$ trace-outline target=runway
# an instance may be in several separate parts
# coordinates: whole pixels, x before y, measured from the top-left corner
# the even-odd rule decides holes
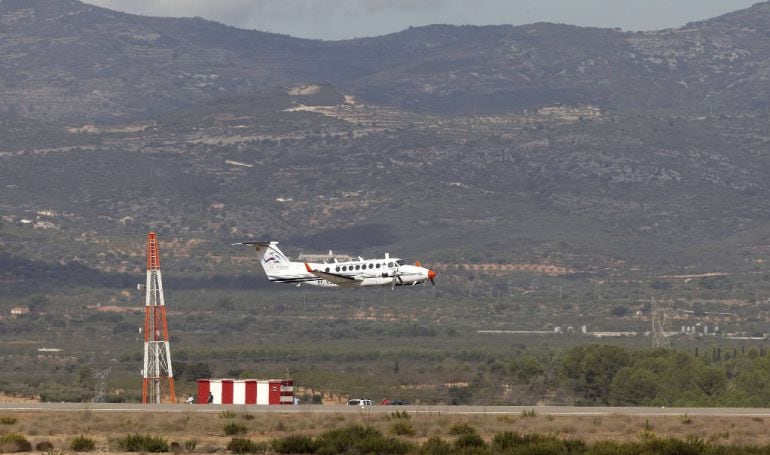
[[[219,413],[226,411],[250,413],[307,414],[352,414],[388,414],[395,411],[405,411],[411,414],[432,415],[520,415],[534,411],[536,415],[571,416],[609,416],[616,415],[649,417],[668,416],[684,416],[741,417],[770,417],[770,408],[674,408],[652,407],[584,407],[562,406],[425,406],[421,405],[399,406],[371,406],[367,407],[336,405],[298,405],[276,406],[252,405],[172,404],[148,405],[133,403],[129,404],[93,403],[0,403],[0,412],[85,412],[110,413]]]

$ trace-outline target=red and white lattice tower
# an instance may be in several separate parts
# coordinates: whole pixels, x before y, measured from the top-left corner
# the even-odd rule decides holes
[[[143,403],[161,403],[161,384],[166,381],[168,385],[168,398],[171,403],[175,403],[174,384],[167,322],[166,316],[157,238],[155,232],[149,232],[148,236],[147,249],[146,306],[144,333],[144,358],[143,381]]]

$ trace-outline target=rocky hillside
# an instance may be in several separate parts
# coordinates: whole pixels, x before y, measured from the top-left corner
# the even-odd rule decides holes
[[[573,274],[737,272],[763,271],[770,242],[768,80],[770,3],[673,30],[635,33],[547,24],[485,27],[428,26],[376,38],[323,42],[237,29],[198,19],[168,19],[131,16],[69,0],[3,0],[0,4],[0,251],[9,264],[64,263],[77,260],[109,273],[141,270],[142,235],[154,228],[173,246],[170,262],[188,274],[241,269],[249,253],[225,248],[230,242],[251,238],[282,240],[292,253],[333,248],[368,255],[397,250],[453,270],[453,264],[484,264],[497,271],[566,270]],[[27,276],[13,272],[5,283]]]
[[[115,122],[149,118],[161,113],[224,97],[233,97],[297,83],[328,83],[369,102],[415,111],[451,114],[516,112],[556,104],[590,104],[613,110],[663,110],[673,112],[766,111],[768,107],[768,57],[770,53],[770,2],[760,3],[747,10],[672,30],[633,33],[550,24],[480,27],[439,25],[415,28],[382,37],[326,42],[238,29],[203,20],[142,17],[115,12],[71,0],[5,0],[0,3],[0,101],[5,110],[34,118],[72,123],[82,121]]]

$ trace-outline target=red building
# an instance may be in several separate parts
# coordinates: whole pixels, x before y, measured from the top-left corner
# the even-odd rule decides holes
[[[268,405],[291,405],[294,401],[294,395],[293,380],[271,380],[243,379],[238,380],[228,379],[198,379],[198,396],[197,403],[204,404],[208,403],[211,394],[212,404],[245,404]]]

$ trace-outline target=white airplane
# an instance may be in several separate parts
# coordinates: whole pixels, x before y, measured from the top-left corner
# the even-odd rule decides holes
[[[434,279],[437,273],[423,266],[418,262],[414,265],[405,265],[402,259],[390,258],[387,253],[383,259],[364,259],[360,257],[356,260],[343,262],[339,262],[335,259],[333,263],[314,263],[292,262],[284,255],[278,247],[278,242],[241,242],[233,245],[252,245],[258,253],[262,253],[261,264],[270,282],[304,284],[317,286],[350,288],[376,286],[401,286],[421,284],[428,280],[435,286]]]

